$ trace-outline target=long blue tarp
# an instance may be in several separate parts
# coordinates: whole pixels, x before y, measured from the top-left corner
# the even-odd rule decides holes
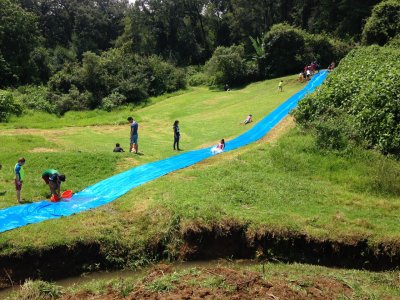
[[[134,188],[176,170],[188,167],[212,156],[211,147],[191,151],[162,160],[145,164],[131,169],[101,181],[77,193],[68,201],[63,201],[55,203],[44,201],[10,207],[0,211],[0,232],[2,232],[27,225],[74,214],[104,205],[113,201]],[[256,141],[260,139],[264,136],[290,112],[305,95],[313,91],[322,84],[327,76],[327,71],[319,71],[303,89],[291,97],[249,130],[232,140],[226,143],[225,151],[230,151]]]

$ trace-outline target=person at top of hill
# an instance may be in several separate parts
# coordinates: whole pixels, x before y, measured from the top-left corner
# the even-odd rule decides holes
[[[283,83],[282,79],[279,83],[278,87],[280,92],[283,92]]]
[[[230,88],[228,84],[225,84],[224,89],[224,91],[230,91]]]
[[[23,166],[25,163],[25,158],[21,157],[20,159],[19,157],[17,164],[16,164],[14,169],[15,173],[15,184],[17,196],[17,199],[19,203],[22,203],[21,195],[22,185],[24,180],[25,174],[23,167]]]
[[[113,148],[113,152],[124,152],[123,148],[119,146],[121,145],[118,143],[116,143],[116,145],[114,149]]]
[[[241,124],[245,125],[252,122],[252,114],[249,114],[244,121],[239,124]]]
[[[173,150],[177,150],[180,151],[179,145],[180,137],[179,120],[175,120],[174,124],[173,125],[174,137]]]
[[[335,62],[331,62],[331,63],[328,67],[328,71],[332,71],[335,67]]]
[[[42,174],[42,178],[45,182],[49,186],[51,194],[51,201],[55,202],[60,200],[60,196],[61,182],[65,182],[66,178],[65,174],[60,174],[57,170],[53,169],[46,169]]]
[[[130,152],[136,151],[135,152],[137,155],[138,151],[138,124],[132,117],[128,117],[128,121],[130,124]]]
[[[224,139],[221,139],[221,141],[211,149],[211,151],[213,154],[217,154],[223,152],[225,148],[225,143]]]

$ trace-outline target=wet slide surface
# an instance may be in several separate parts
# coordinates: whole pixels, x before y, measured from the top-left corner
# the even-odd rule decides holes
[[[212,156],[211,147],[190,151],[158,161],[145,164],[131,169],[101,181],[73,195],[72,199],[55,203],[44,201],[10,207],[0,211],[0,232],[6,231],[27,225],[74,214],[104,205],[113,201],[136,187],[176,170],[188,167]],[[291,97],[250,129],[233,140],[226,142],[225,151],[230,151],[249,144],[262,138],[289,113],[306,94],[310,93],[323,83],[329,72],[321,70],[318,74],[314,75],[310,82],[300,91]]]

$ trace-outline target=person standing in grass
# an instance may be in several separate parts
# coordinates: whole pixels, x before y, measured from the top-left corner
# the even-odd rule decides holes
[[[21,157],[22,158],[19,158],[14,170],[15,172],[15,184],[17,196],[17,199],[19,203],[22,203],[21,195],[22,185],[25,175],[24,168],[23,170],[23,166],[25,163],[25,158]]]
[[[283,92],[283,83],[282,79],[279,83],[278,87],[280,92]]]
[[[133,149],[137,155],[138,151],[138,124],[132,117],[128,117],[128,121],[130,124],[130,129],[131,127],[130,134],[130,152],[133,152]]]
[[[176,120],[173,125],[174,137],[173,150],[181,151],[180,150],[179,145],[180,137],[179,120]]]
[[[65,182],[66,178],[65,174],[60,174],[57,170],[53,169],[46,169],[42,174],[42,178],[45,182],[49,186],[51,194],[51,201],[55,202],[60,200],[60,192],[61,182]]]

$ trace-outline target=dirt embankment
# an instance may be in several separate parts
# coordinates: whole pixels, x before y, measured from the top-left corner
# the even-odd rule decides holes
[[[297,299],[301,300],[318,299],[336,299],[341,296],[343,297],[351,295],[351,289],[344,283],[334,279],[326,277],[309,277],[299,281],[280,278],[276,278],[266,281],[259,273],[242,270],[236,270],[222,267],[194,269],[186,273],[176,273],[174,269],[169,266],[164,265],[160,265],[151,270],[143,279],[136,283],[128,295],[123,295],[110,286],[107,292],[101,295],[96,295],[90,292],[85,291],[72,295],[65,295],[61,300],[84,299],[100,299],[104,300],[119,299],[220,299],[236,299],[241,300],[264,299],[268,300],[285,299]]]
[[[246,225],[233,221],[227,221],[219,224],[206,224],[196,223],[186,224],[185,228],[176,228],[174,236],[161,239],[159,243],[148,247],[145,251],[147,260],[156,260],[173,256],[178,259],[185,260],[206,260],[220,258],[257,259],[270,261],[293,262],[305,263],[346,268],[352,268],[378,271],[394,269],[400,265],[400,251],[389,245],[380,245],[376,248],[372,249],[365,240],[349,242],[343,242],[314,239],[303,234],[271,232],[267,230],[255,232],[250,231]],[[6,287],[14,284],[23,283],[26,278],[36,279],[53,280],[77,275],[92,269],[110,269],[121,267],[121,262],[128,264],[135,258],[129,257],[129,249],[119,252],[119,257],[111,257],[108,245],[104,245],[98,242],[78,243],[74,245],[67,245],[45,250],[33,250],[29,252],[17,255],[0,256],[0,287]],[[124,250],[124,245],[117,245],[120,249]]]

